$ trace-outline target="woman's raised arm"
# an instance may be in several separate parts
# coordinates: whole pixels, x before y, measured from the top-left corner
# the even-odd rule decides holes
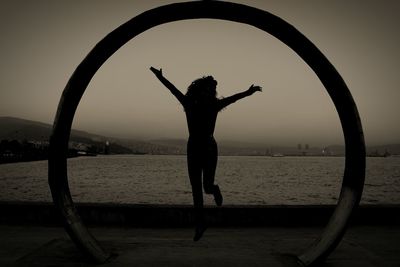
[[[185,97],[183,93],[177,89],[174,85],[165,78],[162,73],[162,69],[159,69],[159,70],[153,67],[150,67],[150,69],[161,82],[164,86],[168,88],[172,94],[176,97],[181,104],[184,105],[185,101]]]
[[[258,86],[254,86],[254,85],[255,84],[251,85],[249,89],[240,93],[235,94],[231,96],[219,100],[219,109],[222,109],[231,104],[245,97],[249,96],[258,91],[260,92],[262,91],[262,87]]]

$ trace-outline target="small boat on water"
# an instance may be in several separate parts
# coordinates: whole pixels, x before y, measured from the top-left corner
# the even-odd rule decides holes
[[[85,151],[78,151],[77,154],[79,156],[89,156],[94,157],[98,155],[95,153],[93,153]]]
[[[274,153],[276,154],[272,154],[271,157],[284,157],[286,156],[280,153]]]

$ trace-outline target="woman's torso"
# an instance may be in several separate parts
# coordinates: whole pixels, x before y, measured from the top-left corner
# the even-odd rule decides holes
[[[203,139],[213,138],[216,122],[217,116],[219,111],[218,106],[218,99],[211,101],[203,102],[197,101],[199,102],[190,101],[189,98],[184,107],[186,116],[190,138]]]

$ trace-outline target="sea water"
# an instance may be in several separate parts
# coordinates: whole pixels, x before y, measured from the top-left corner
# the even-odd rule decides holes
[[[267,157],[245,156],[219,156],[215,182],[220,186],[224,199],[224,204],[245,205],[280,205],[336,204],[339,195],[344,168],[344,157]],[[166,155],[113,155],[114,156],[79,157],[68,160],[68,173],[71,192],[74,202],[148,204],[192,204],[192,199],[190,182],[187,174],[186,157]],[[47,180],[47,161],[4,164],[0,165],[0,201],[51,201],[51,195]],[[367,158],[366,178],[362,202],[366,204],[400,204],[400,157],[388,157],[386,158]],[[212,196],[206,195],[204,204],[213,204]]]

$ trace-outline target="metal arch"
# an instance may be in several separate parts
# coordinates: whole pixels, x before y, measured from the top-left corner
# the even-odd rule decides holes
[[[334,103],[340,119],[345,139],[346,151],[345,167],[340,196],[334,212],[320,237],[303,253],[297,257],[298,264],[304,266],[314,265],[324,260],[335,248],[342,238],[353,210],[359,203],[363,189],[365,174],[365,149],[364,138],[360,118],[354,101],[344,81],[334,67],[316,46],[291,25],[280,18],[268,12],[241,4],[219,1],[193,1],[162,6],[145,12],[133,18],[110,33],[96,45],[78,66],[66,85],[59,103],[50,139],[49,172],[49,182],[54,204],[61,215],[67,232],[78,247],[94,261],[98,263],[104,262],[111,257],[109,253],[102,249],[96,240],[89,232],[81,220],[75,208],[69,191],[67,171],[67,150],[71,127],[75,112],[82,96],[91,79],[104,62],[124,44],[139,34],[153,27],[170,22],[183,20],[204,18],[225,20],[247,24],[258,28],[274,36],[292,49],[311,67],[322,82]]]

